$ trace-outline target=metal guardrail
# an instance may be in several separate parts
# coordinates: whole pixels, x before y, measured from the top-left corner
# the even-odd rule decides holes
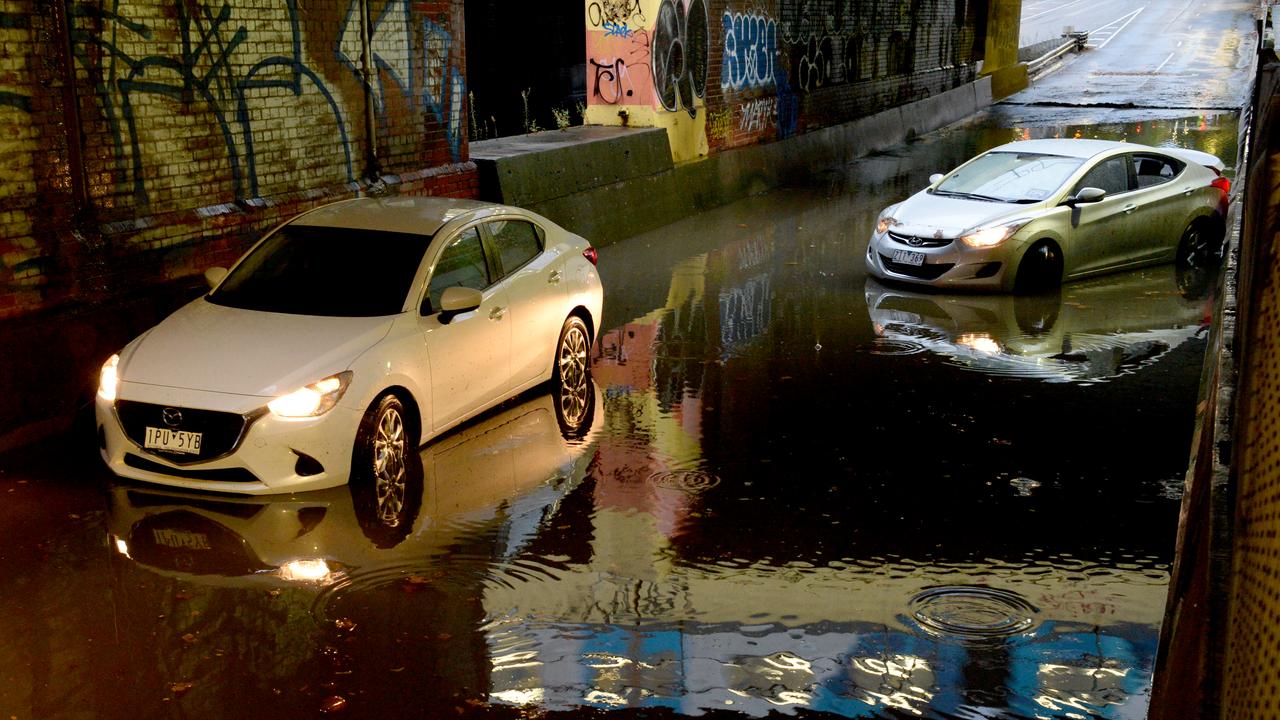
[[[1073,49],[1078,53],[1085,48],[1088,38],[1088,32],[1071,32],[1063,35],[1064,40],[1062,44],[1039,57],[1026,62],[1028,75],[1033,75],[1044,69],[1052,62]]]

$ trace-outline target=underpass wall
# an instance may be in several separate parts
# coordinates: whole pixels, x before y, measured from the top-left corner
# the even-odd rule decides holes
[[[1258,67],[1248,125],[1248,158],[1238,247],[1226,269],[1226,291],[1216,312],[1201,395],[1201,409],[1179,524],[1178,545],[1155,672],[1149,717],[1153,720],[1204,718],[1267,720],[1280,717],[1280,682],[1274,669],[1280,658],[1280,431],[1280,235],[1280,60],[1275,51],[1272,23],[1264,7]]]
[[[846,0],[764,0],[747,3],[734,0],[586,0],[588,123],[666,128],[676,163],[734,148],[767,143],[873,115],[887,109],[922,100],[974,81],[984,52],[989,0],[921,0],[917,2],[850,2]]]
[[[123,0],[113,3],[30,0],[1,0],[0,5],[0,151],[6,175],[0,193],[0,319],[77,303],[112,299],[234,259],[261,230],[318,203],[385,186],[393,191],[475,196],[477,175],[466,157],[462,0],[372,2],[366,29],[361,0],[234,0]],[[363,75],[361,29],[369,31],[374,64],[371,75]]]

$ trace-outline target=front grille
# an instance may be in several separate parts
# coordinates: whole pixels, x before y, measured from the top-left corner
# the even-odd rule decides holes
[[[181,465],[210,461],[227,455],[235,451],[252,422],[262,415],[261,411],[247,415],[217,411],[175,407],[133,401],[119,400],[116,404],[116,413],[127,436],[143,451]],[[146,427],[164,428],[202,433],[200,453],[196,454],[181,453],[145,448]],[[164,416],[166,410],[178,410],[182,419],[174,425],[167,423]]]
[[[954,267],[954,263],[925,264],[918,266],[893,262],[889,256],[881,254],[880,258],[885,268],[893,273],[921,279],[931,280],[936,279]]]
[[[952,243],[954,240],[950,238],[941,238],[907,235],[893,232],[889,230],[888,234],[890,238],[900,243],[913,247],[943,247]]]
[[[202,481],[231,482],[240,483],[257,483],[261,481],[253,473],[244,468],[233,468],[193,470],[165,466],[130,453],[126,453],[123,458],[126,465],[140,470],[187,479]]]

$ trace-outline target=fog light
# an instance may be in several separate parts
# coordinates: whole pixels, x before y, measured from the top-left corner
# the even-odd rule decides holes
[[[298,457],[295,466],[295,474],[302,476],[313,476],[324,472],[324,467],[315,459],[295,449],[293,451]]]

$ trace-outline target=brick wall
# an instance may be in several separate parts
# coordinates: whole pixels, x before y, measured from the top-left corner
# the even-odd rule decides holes
[[[588,44],[587,92],[591,119],[615,123],[618,110],[627,110],[630,123],[663,126],[688,149],[676,148],[677,159],[773,140],[853,120],[952,89],[975,79],[977,62],[980,58],[989,0],[619,0],[585,0]]]
[[[108,301],[233,260],[263,229],[316,204],[370,190],[475,197],[479,189],[465,146],[463,0],[371,0],[370,25],[376,72],[367,88],[361,72],[360,0],[123,0],[116,2],[57,0],[0,0],[0,291],[0,319],[76,304]]]

